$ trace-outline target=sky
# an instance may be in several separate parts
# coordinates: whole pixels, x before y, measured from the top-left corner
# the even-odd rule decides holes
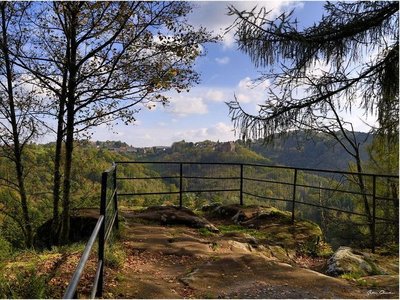
[[[207,140],[220,141],[228,141],[238,139],[228,113],[228,107],[225,102],[233,100],[235,95],[247,112],[256,114],[258,105],[265,101],[268,81],[256,86],[252,85],[252,81],[260,75],[260,69],[256,69],[248,56],[238,50],[232,32],[226,35],[220,43],[203,45],[207,54],[197,59],[195,69],[201,76],[201,83],[195,86],[187,93],[169,93],[170,99],[169,105],[165,107],[161,105],[149,108],[144,106],[136,116],[136,122],[130,125],[116,124],[110,129],[105,124],[96,128],[92,131],[92,140],[118,140],[123,141],[135,147],[162,146],[168,146],[177,141],[195,142]],[[277,16],[284,11],[295,9],[295,14],[301,26],[309,26],[320,19],[323,13],[323,2],[317,1],[242,1],[238,2],[218,1],[207,2],[193,1],[194,8],[192,14],[188,16],[189,22],[196,26],[202,26],[217,33],[223,32],[233,23],[234,18],[227,15],[227,6],[233,5],[240,10],[250,9],[256,6],[265,6]],[[353,110],[351,115],[347,115],[345,119],[351,121],[356,131],[368,131],[369,127],[365,125],[364,116],[358,116],[357,111]]]

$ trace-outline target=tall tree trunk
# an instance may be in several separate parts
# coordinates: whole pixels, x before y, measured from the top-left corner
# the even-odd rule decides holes
[[[62,92],[59,101],[59,110],[57,118],[58,122],[57,127],[57,133],[56,142],[54,163],[53,182],[53,212],[52,233],[52,237],[53,243],[58,243],[60,239],[60,225],[59,206],[61,190],[61,183],[62,179],[61,170],[62,146],[64,134],[64,122],[65,108],[67,89],[67,79],[68,75],[66,67],[63,74]],[[69,58],[69,46],[68,44],[66,54]]]
[[[67,106],[67,120],[66,137],[65,152],[64,173],[63,188],[62,209],[62,223],[60,236],[60,240],[61,244],[67,244],[69,239],[70,223],[70,198],[71,180],[72,160],[73,146],[74,138],[73,140],[74,128],[74,109],[73,105],[69,104]]]
[[[30,220],[27,196],[24,179],[24,173],[22,159],[22,150],[23,146],[21,145],[18,127],[18,123],[15,108],[15,103],[13,87],[13,74],[9,54],[6,19],[6,3],[2,3],[1,7],[2,25],[2,49],[6,71],[9,107],[10,111],[10,119],[12,130],[12,139],[13,143],[12,148],[13,153],[19,191],[24,223],[25,241],[27,247],[29,248],[33,246],[33,239],[31,219]]]
[[[374,230],[373,222],[373,218],[368,201],[368,197],[366,196],[367,192],[365,185],[363,176],[359,173],[363,173],[363,170],[359,153],[359,148],[357,147],[356,151],[356,155],[354,156],[356,160],[356,165],[358,174],[357,175],[357,179],[360,190],[364,204],[364,210],[367,216],[370,235]]]
[[[65,160],[64,171],[63,194],[62,205],[63,203],[61,234],[60,237],[62,243],[67,243],[69,239],[70,223],[70,201],[72,158],[74,142],[74,132],[75,110],[75,95],[76,87],[77,65],[76,67],[77,55],[76,30],[77,24],[77,11],[72,3],[68,5],[68,11],[67,16],[70,20],[70,26],[68,32],[70,47],[70,54],[67,63],[67,69],[69,73],[67,95],[67,101],[66,105],[67,111],[66,139],[65,148]]]

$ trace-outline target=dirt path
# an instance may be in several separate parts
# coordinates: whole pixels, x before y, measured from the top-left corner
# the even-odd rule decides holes
[[[200,234],[199,230],[180,226],[163,226],[138,224],[129,218],[125,218],[125,228],[123,234],[123,242],[127,255],[124,265],[118,274],[108,273],[107,277],[116,277],[116,280],[106,280],[105,292],[104,296],[110,298],[378,298],[396,298],[393,294],[380,295],[376,293],[368,293],[368,289],[363,289],[344,280],[333,278],[310,270],[289,265],[269,256],[261,249],[239,241],[233,237],[216,239]]]

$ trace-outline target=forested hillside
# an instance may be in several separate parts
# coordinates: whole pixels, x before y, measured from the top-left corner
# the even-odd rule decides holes
[[[236,162],[261,162],[267,164],[287,166],[303,168],[316,168],[323,169],[340,170],[344,171],[349,169],[349,164],[354,163],[354,158],[350,156],[342,146],[335,139],[323,134],[316,134],[310,135],[306,132],[303,131],[291,133],[285,136],[276,136],[272,141],[268,142],[263,140],[249,141],[244,142],[240,140],[233,142],[221,142],[206,141],[195,143],[182,141],[176,142],[170,147],[158,147],[138,148],[134,151],[126,151],[130,148],[125,144],[120,142],[95,142],[103,148],[116,150],[122,153],[127,152],[131,153],[136,158],[140,160],[175,161]],[[370,147],[373,139],[373,134],[355,132],[356,139],[360,144],[360,155],[363,162],[369,161],[368,147]]]
[[[296,167],[309,168],[314,168],[338,170],[347,170],[350,162],[354,160],[337,141],[326,135],[318,134],[309,135],[305,132],[297,132],[291,133],[286,136],[279,137],[274,138],[272,142],[266,143],[262,140],[257,140],[250,144],[250,149],[257,153],[267,157],[276,164]],[[364,162],[369,159],[367,149],[372,144],[373,135],[361,132],[355,132],[356,140],[361,144],[361,158]]]

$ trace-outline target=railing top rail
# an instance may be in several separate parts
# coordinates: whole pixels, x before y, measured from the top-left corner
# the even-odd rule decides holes
[[[311,168],[291,167],[287,166],[271,165],[251,163],[225,162],[205,162],[183,161],[124,161],[118,161],[114,162],[115,165],[120,164],[179,164],[184,164],[191,165],[189,164],[206,165],[234,165],[241,166],[239,165],[258,167],[275,168],[279,169],[296,170],[312,172],[328,173],[339,174],[351,175],[374,176],[386,178],[399,178],[399,175],[389,174],[364,173],[353,172],[336,170],[322,169]]]
[[[86,246],[79,262],[76,270],[71,280],[63,297],[65,299],[71,299],[73,298],[79,282],[80,278],[81,277],[85,266],[90,254],[92,248],[94,244],[98,234],[101,226],[104,221],[104,217],[105,216],[101,215],[98,220],[90,238]]]

